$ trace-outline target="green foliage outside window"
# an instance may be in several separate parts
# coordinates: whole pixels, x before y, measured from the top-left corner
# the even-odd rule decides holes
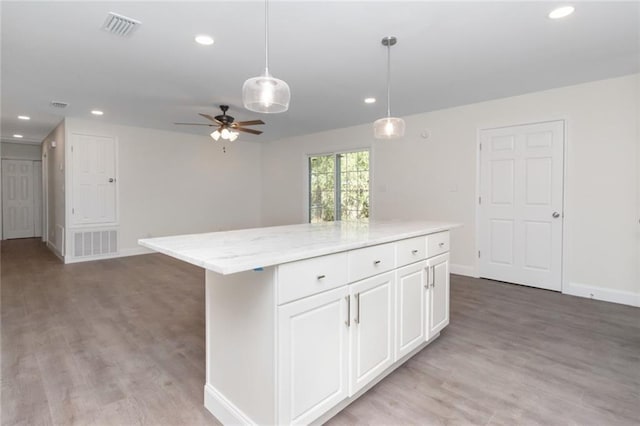
[[[337,220],[366,220],[369,216],[369,151],[364,151],[318,156],[309,157],[309,217],[311,223]]]

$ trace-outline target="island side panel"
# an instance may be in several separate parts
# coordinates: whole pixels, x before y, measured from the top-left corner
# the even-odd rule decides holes
[[[227,275],[223,275],[206,270],[206,368],[205,405],[222,423],[241,423],[274,424],[276,420],[275,403],[275,305],[275,266],[258,271],[250,271]]]

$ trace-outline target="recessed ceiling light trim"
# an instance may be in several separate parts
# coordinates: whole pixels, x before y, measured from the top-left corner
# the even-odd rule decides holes
[[[28,116],[23,115],[19,115],[18,118],[18,119],[23,120],[30,120],[30,117]]]
[[[93,110],[92,109],[91,114],[98,116],[100,116],[104,115],[104,112],[100,110]]]
[[[196,35],[194,39],[198,44],[207,46],[212,45],[214,44],[214,40],[211,36],[204,34],[198,34],[200,35]]]
[[[364,102],[367,104],[372,104],[376,102],[376,98],[372,97],[368,97],[364,99]]]
[[[560,19],[568,16],[572,14],[575,10],[576,9],[572,6],[564,6],[553,9],[547,16],[551,19]]]
[[[18,139],[22,139],[23,137],[23,135],[19,134],[13,134],[13,137]]]

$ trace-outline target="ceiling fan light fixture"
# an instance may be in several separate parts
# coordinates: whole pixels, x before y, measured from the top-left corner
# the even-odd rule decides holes
[[[216,141],[218,141],[219,140],[221,136],[221,132],[218,130],[216,130],[209,135]]]
[[[238,138],[239,134],[238,132],[232,131],[231,131],[229,135],[229,141],[233,142],[234,141]]]
[[[242,95],[244,107],[251,111],[261,113],[280,113],[288,110],[291,96],[289,85],[285,82],[270,75],[269,70],[269,31],[268,8],[268,0],[265,0],[265,73],[261,76],[250,78],[243,83]]]
[[[390,48],[397,43],[397,37],[392,36],[382,38],[381,44],[387,47],[387,116],[375,121],[373,126],[374,132],[374,137],[377,139],[396,139],[404,136],[405,132],[405,123],[403,119],[391,116],[390,101],[390,78],[391,74],[390,59]]]

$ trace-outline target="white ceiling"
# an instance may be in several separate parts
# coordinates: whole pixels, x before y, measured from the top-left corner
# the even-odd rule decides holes
[[[379,43],[383,36],[397,35],[399,44],[392,48],[392,114],[400,116],[632,73],[640,72],[640,2],[574,2],[576,13],[558,22],[547,18],[547,13],[561,2],[346,2],[273,1],[270,5],[271,45],[271,73],[289,83],[292,91],[291,109],[284,114],[262,115],[241,109],[241,88],[244,80],[264,72],[264,7],[262,2],[235,1],[219,2],[60,2],[2,1],[1,6],[1,138],[13,142],[13,133],[24,134],[24,141],[40,141],[65,115],[130,125],[207,135],[207,127],[174,126],[173,122],[205,122],[196,113],[217,113],[217,104],[231,104],[230,114],[241,120],[262,118],[266,123],[263,136],[241,135],[244,140],[265,141],[370,122],[385,115],[386,48]],[[110,10],[143,21],[139,29],[129,38],[118,37],[99,29]],[[192,37],[203,32],[215,37],[215,44],[207,47],[195,44]],[[70,103],[66,110],[53,109],[49,104],[52,100]],[[364,97],[376,96],[379,102],[365,106]],[[90,116],[90,109],[103,109],[104,117]],[[29,122],[16,119],[19,113],[32,117]]]

